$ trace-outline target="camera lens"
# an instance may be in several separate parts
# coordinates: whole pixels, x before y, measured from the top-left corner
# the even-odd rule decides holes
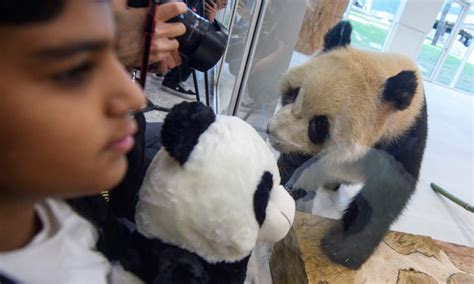
[[[190,9],[185,13],[180,15],[170,20],[169,22],[180,22],[184,24],[186,28],[186,32],[182,35],[176,38],[180,44],[179,51],[183,61],[187,62],[192,68],[201,71],[206,71],[215,66],[222,56],[224,52],[227,42],[227,36],[225,32],[223,32],[221,26],[218,22],[212,23],[195,13]],[[168,2],[172,2],[172,0],[162,0],[158,2],[160,4]]]
[[[195,13],[189,8],[187,12],[172,19],[168,22],[180,22],[184,24],[186,28],[185,34],[176,38],[180,44],[179,51],[184,62],[188,63],[190,67],[200,71],[206,71],[215,66],[222,56],[224,52],[227,42],[227,35],[223,30],[222,25],[216,21],[212,23]],[[128,0],[128,6],[136,8],[148,6],[148,0]],[[177,2],[177,0],[154,0],[157,5],[171,2]]]

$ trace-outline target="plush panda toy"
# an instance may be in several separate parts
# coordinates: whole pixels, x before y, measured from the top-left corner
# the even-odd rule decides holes
[[[360,267],[374,251],[391,225],[402,212],[416,187],[427,138],[427,108],[424,94],[422,77],[415,63],[401,55],[362,51],[350,47],[351,25],[347,22],[341,22],[326,34],[324,49],[316,54],[305,63],[288,71],[283,83],[282,107],[269,122],[268,131],[272,145],[282,153],[279,163],[283,181],[291,188],[315,191],[322,187],[338,190],[340,184],[363,184],[362,189],[347,207],[340,223],[323,238],[321,245],[327,256],[335,262],[354,269]]]
[[[281,185],[277,163],[268,146],[252,127],[237,117],[216,116],[211,109],[200,103],[192,103],[184,102],[174,107],[167,116],[162,127],[162,147],[150,165],[141,188],[135,216],[138,231],[150,239],[156,239],[165,244],[157,249],[158,278],[153,279],[158,283],[243,283],[246,276],[247,264],[253,249],[258,242],[275,242],[283,238],[292,226],[295,210],[294,201]]]

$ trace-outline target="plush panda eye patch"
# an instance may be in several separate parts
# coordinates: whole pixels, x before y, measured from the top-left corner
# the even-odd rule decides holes
[[[294,103],[300,91],[300,88],[294,88],[286,91],[282,96],[282,106],[288,105],[289,104]]]
[[[308,130],[308,135],[310,140],[315,144],[321,144],[325,141],[329,134],[329,122],[327,116],[323,115],[318,115],[320,116],[315,116],[310,120]]]
[[[266,210],[269,200],[271,191],[273,187],[273,177],[271,173],[266,171],[262,176],[260,182],[254,195],[254,210],[257,222],[261,227],[266,217]]]

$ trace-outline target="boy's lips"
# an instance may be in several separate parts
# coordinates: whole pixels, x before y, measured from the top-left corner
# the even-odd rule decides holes
[[[124,134],[123,134],[117,139],[112,140],[107,146],[106,148],[107,150],[111,150],[119,153],[124,154],[128,152],[134,147],[135,143],[134,135],[137,131],[137,126],[135,122],[136,121],[131,121],[127,127],[127,129]]]

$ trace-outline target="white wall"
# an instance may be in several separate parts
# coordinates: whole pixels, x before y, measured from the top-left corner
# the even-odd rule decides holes
[[[386,51],[404,54],[415,60],[426,36],[431,30],[438,14],[442,7],[444,0],[407,0],[402,2],[401,7],[402,11],[399,19],[395,19],[393,30],[393,33],[386,44],[387,48]]]

